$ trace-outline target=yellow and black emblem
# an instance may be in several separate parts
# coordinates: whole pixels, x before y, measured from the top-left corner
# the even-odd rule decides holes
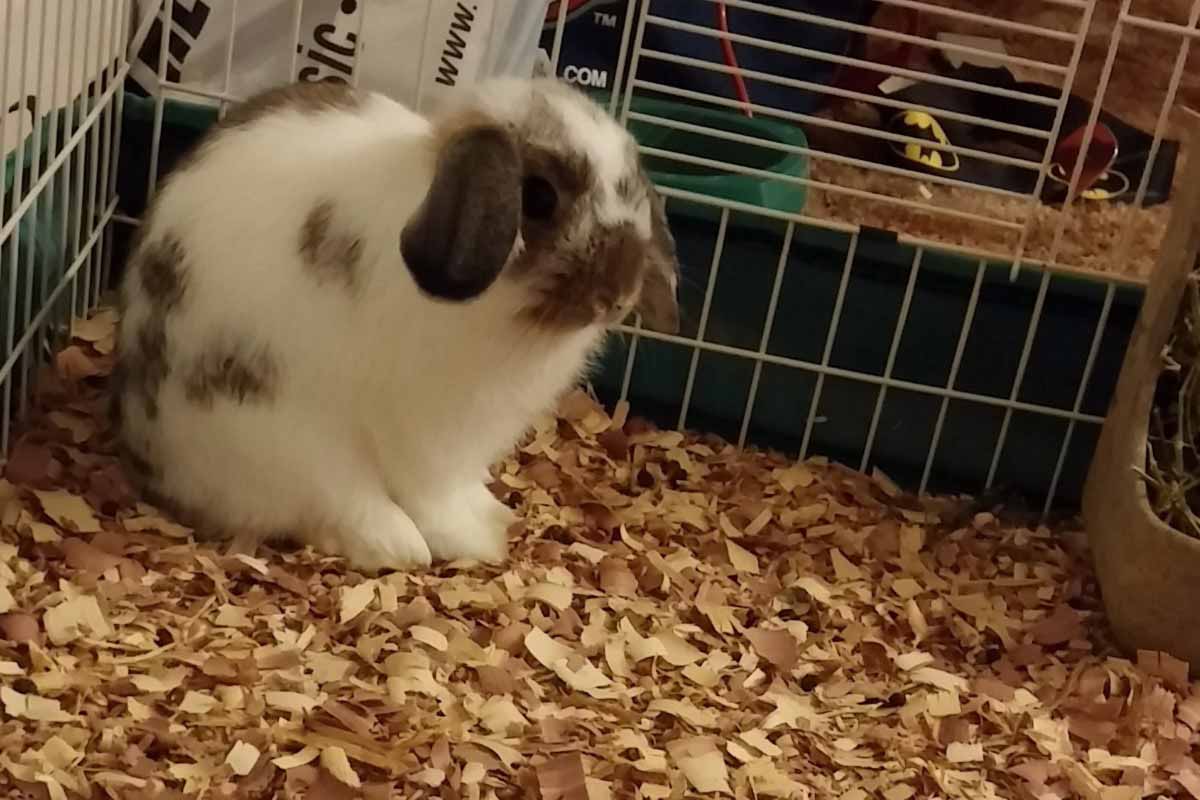
[[[924,145],[918,142],[893,142],[891,146],[896,153],[907,160],[916,162],[927,168],[950,173],[957,172],[960,168],[960,161],[956,153],[939,148],[935,145],[950,145],[951,142],[940,124],[932,115],[922,111],[908,110],[894,116],[889,126],[893,131],[913,138],[927,141],[931,145]]]
[[[1118,171],[1109,169],[1104,171],[1089,185],[1083,188],[1078,194],[1083,199],[1098,201],[1111,201],[1125,194],[1130,189],[1130,181],[1125,175]],[[1049,178],[1064,186],[1068,185],[1070,178],[1063,166],[1058,163],[1052,163],[1047,174]]]

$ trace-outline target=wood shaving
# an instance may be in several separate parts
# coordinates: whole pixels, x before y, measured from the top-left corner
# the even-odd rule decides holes
[[[375,581],[365,581],[356,585],[346,588],[343,592],[341,599],[339,622],[343,624],[350,622],[369,607],[377,595],[377,585]]]
[[[1186,665],[1156,652],[1120,658],[1108,642],[1086,550],[1076,529],[1022,528],[998,516],[962,514],[963,498],[912,498],[885,481],[817,460],[799,465],[773,453],[741,452],[714,437],[659,432],[623,408],[613,416],[577,391],[497,468],[492,490],[520,513],[508,563],[376,576],[358,575],[337,559],[297,548],[235,556],[195,542],[186,528],[133,495],[89,496],[93,471],[116,468],[99,378],[46,373],[31,421],[14,439],[24,454],[0,487],[0,796],[68,798],[461,798],[468,800],[651,798],[1070,798],[1200,797],[1200,688],[1186,679]],[[108,338],[95,323],[73,345],[104,376],[111,360],[89,342]],[[69,411],[92,421],[95,432],[82,442],[49,415]],[[56,534],[35,536],[33,522]]]
[[[95,533],[101,530],[100,523],[92,509],[83,498],[64,491],[39,491],[34,493],[46,514],[51,520],[64,528],[84,533]]]
[[[586,768],[580,753],[576,752],[562,755],[546,761],[537,767],[536,772],[541,800],[591,800],[587,784]]]
[[[349,758],[345,750],[339,746],[330,746],[321,751],[320,758],[320,765],[339,781],[351,787],[357,788],[363,784],[355,769],[351,766]]]
[[[242,741],[237,741],[226,757],[225,763],[230,766],[234,774],[243,777],[249,775],[259,761],[260,751],[252,745]]]

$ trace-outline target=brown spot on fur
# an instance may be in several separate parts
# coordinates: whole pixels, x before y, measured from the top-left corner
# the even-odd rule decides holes
[[[551,252],[538,253],[539,245],[535,243],[527,255],[538,260],[537,274],[532,275],[537,301],[523,312],[526,317],[540,326],[556,329],[578,328],[597,323],[613,323],[631,310],[628,305],[636,295],[642,279],[645,244],[640,240],[631,224],[625,222],[617,227],[598,231],[588,240],[585,246],[566,251],[555,251],[551,242]]]
[[[551,181],[562,192],[572,195],[574,200],[588,191],[595,183],[594,169],[586,155],[569,144],[567,128],[554,105],[543,94],[534,94],[530,112],[516,138],[522,143],[522,162],[526,174],[538,175]],[[544,90],[566,93],[579,93],[574,87],[559,82],[544,85]]]
[[[146,320],[136,334],[136,357],[129,366],[131,378],[137,387],[147,416],[152,419],[158,416],[158,395],[162,384],[169,373],[169,365],[166,358],[166,325],[165,314],[156,312]]]
[[[540,326],[561,330],[618,320],[631,310],[628,306],[638,296],[646,263],[646,243],[639,238],[632,224],[624,223],[605,230],[594,231],[585,241],[572,240],[575,231],[589,227],[605,199],[593,165],[585,154],[565,144],[566,131],[552,106],[546,102],[543,109],[536,106],[519,138],[523,142],[522,155],[524,174],[544,178],[554,187],[559,202],[550,220],[523,219],[522,232],[525,248],[510,269],[513,276],[529,282],[536,300],[522,312],[525,318]],[[646,177],[636,167],[615,188],[624,203],[650,190]]]
[[[636,311],[641,315],[643,324],[652,330],[672,334],[679,333],[680,315],[677,296],[677,287],[679,276],[679,265],[675,241],[667,221],[665,203],[647,182],[647,188],[651,205],[651,240],[646,252],[645,274]]]
[[[294,109],[306,113],[317,113],[330,110],[353,110],[360,107],[364,96],[354,88],[346,84],[331,80],[315,82],[299,82],[267,90],[233,107],[215,128],[228,129],[247,125],[281,110]]]
[[[550,265],[548,259],[569,245],[562,240],[564,232],[573,229],[594,212],[594,208],[600,199],[593,167],[584,155],[573,151],[561,152],[539,145],[523,144],[521,154],[525,176],[537,176],[549,182],[557,195],[557,205],[551,220],[522,219],[522,237],[526,245],[525,252],[512,266],[512,274],[518,277],[540,271],[557,272],[560,267]]]
[[[632,174],[627,174],[618,181],[615,188],[616,193],[619,199],[632,205],[636,203],[640,195],[644,194],[643,184],[638,175]]]
[[[333,218],[334,207],[332,201],[321,201],[310,211],[300,229],[299,242],[299,252],[310,273],[321,283],[334,279],[341,282],[349,289],[353,289],[357,281],[357,269],[362,253],[362,242],[360,238],[352,235],[337,227]]]
[[[113,389],[120,394],[133,393],[139,396],[145,415],[153,420],[158,414],[158,393],[169,372],[166,329],[168,315],[183,302],[186,292],[186,252],[180,239],[172,233],[167,233],[155,240],[138,242],[130,268],[135,272],[131,277],[137,281],[149,299],[150,312],[133,334],[133,346],[120,352],[118,369]],[[118,402],[114,406],[114,413],[128,412]],[[122,311],[127,305],[123,289],[121,303]]]
[[[630,222],[594,232],[584,241],[571,240],[572,232],[589,227],[605,199],[594,169],[585,154],[558,145],[526,144],[521,153],[526,174],[542,176],[554,186],[559,202],[552,220],[523,219],[522,230],[525,249],[511,267],[512,276],[529,281],[537,300],[522,313],[530,322],[554,329],[570,329],[602,322],[616,322],[632,309],[628,308],[648,279],[646,271],[656,264],[649,252],[658,243],[641,240]],[[636,166],[614,188],[622,202],[633,205],[653,191],[645,174]],[[535,123],[537,132],[545,132],[554,126],[542,119]]]
[[[560,192],[576,196],[588,194],[598,199],[598,193],[594,192],[596,182],[593,166],[584,154],[572,151],[559,153],[539,148],[529,148],[524,156],[527,173],[539,174],[555,183]]]
[[[185,395],[191,401],[206,408],[211,408],[217,398],[221,397],[237,403],[258,402],[270,402],[275,396],[278,383],[279,369],[272,355],[263,347],[250,352],[243,348],[217,346],[208,349],[190,366],[185,378]]]
[[[185,288],[185,278],[183,267],[185,253],[182,243],[174,234],[167,233],[160,239],[145,246],[140,253],[138,268],[143,289],[156,306],[162,306],[164,310],[173,309],[182,299]]]

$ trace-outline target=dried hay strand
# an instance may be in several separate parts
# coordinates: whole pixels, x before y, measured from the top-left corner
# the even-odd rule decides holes
[[[1149,499],[1154,513],[1167,525],[1187,535],[1200,538],[1200,520],[1195,509],[1200,508],[1200,454],[1197,449],[1200,435],[1200,299],[1200,276],[1193,271],[1186,282],[1179,312],[1169,340],[1163,351],[1163,363],[1156,387],[1147,436],[1146,466],[1142,474],[1147,483]]]
[[[1109,654],[1087,557],[1073,531],[1023,527],[949,499],[909,497],[882,476],[736,448],[712,437],[661,431],[576,392],[497,468],[493,490],[521,512],[507,565],[491,568],[456,563],[423,572],[363,576],[309,550],[229,555],[194,542],[190,532],[136,497],[121,476],[103,414],[105,377],[112,365],[112,314],[83,322],[42,382],[33,417],[12,450],[0,491],[0,784],[6,797],[69,798],[540,798],[546,800],[729,798],[1085,798],[1101,800],[1200,795],[1200,691],[1170,656],[1143,652],[1134,663]]]

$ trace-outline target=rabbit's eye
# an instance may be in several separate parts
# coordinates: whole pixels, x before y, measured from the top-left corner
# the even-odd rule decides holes
[[[522,206],[524,215],[528,218],[544,221],[552,218],[557,206],[558,197],[554,187],[547,179],[537,176],[527,176],[524,181],[522,189]]]

